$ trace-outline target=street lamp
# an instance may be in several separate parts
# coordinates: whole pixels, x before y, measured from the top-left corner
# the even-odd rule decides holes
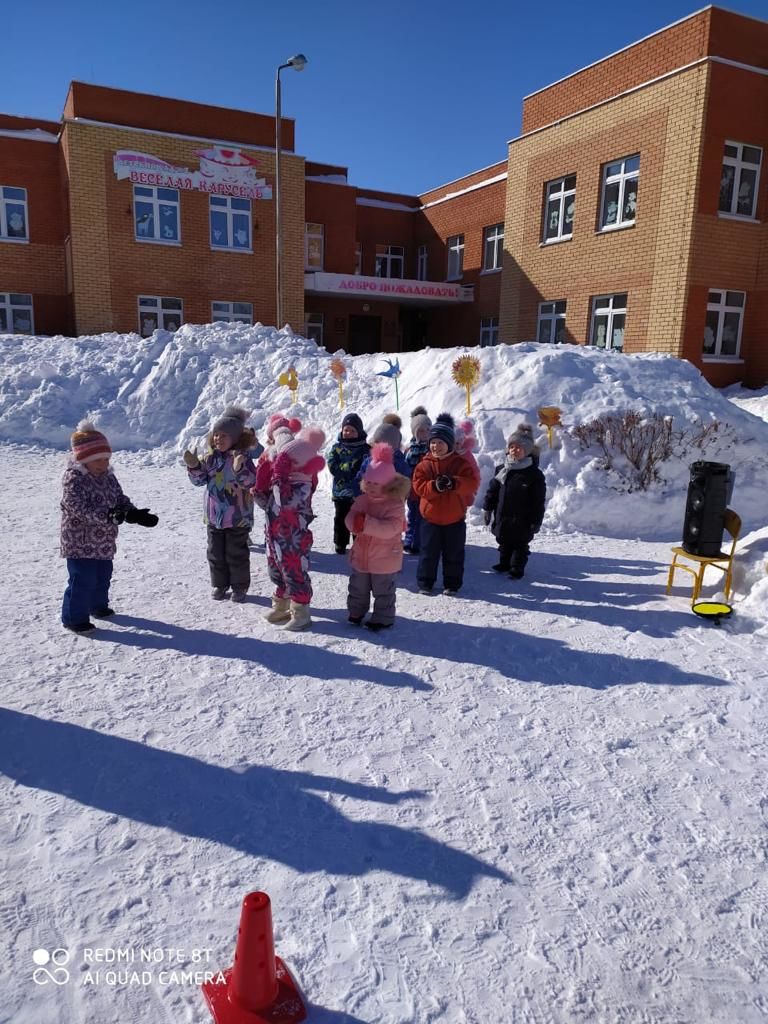
[[[281,165],[281,89],[280,72],[287,67],[302,72],[307,62],[307,58],[302,54],[296,54],[278,67],[275,80],[275,111],[276,132],[275,197],[276,244],[276,326],[278,330],[283,326],[282,283],[282,236],[281,213],[280,173]]]

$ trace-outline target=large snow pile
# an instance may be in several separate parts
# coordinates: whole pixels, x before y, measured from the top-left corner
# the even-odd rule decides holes
[[[645,492],[630,491],[621,472],[603,470],[598,449],[585,450],[567,431],[557,432],[558,446],[550,452],[544,434],[542,463],[548,483],[547,528],[554,530],[581,530],[604,536],[679,539],[690,463],[698,459],[730,463],[737,475],[734,502],[748,529],[763,526],[768,485],[768,425],[711,388],[692,365],[662,354],[628,356],[581,347],[526,344],[473,351],[481,361],[482,379],[472,398],[484,481],[477,501],[503,452],[505,438],[522,419],[536,423],[540,406],[559,406],[567,428],[625,410],[671,417],[677,439],[674,454],[661,468],[662,480]],[[108,433],[114,448],[155,449],[155,457],[169,462],[188,444],[200,441],[227,402],[237,402],[253,410],[252,421],[258,432],[271,412],[289,405],[289,391],[277,379],[292,364],[300,377],[296,415],[321,424],[330,439],[336,435],[340,418],[337,383],[330,370],[331,355],[310,340],[259,325],[187,325],[174,334],[158,331],[150,339],[114,334],[73,339],[0,337],[0,438],[65,447],[74,424],[87,413]],[[458,349],[428,349],[400,355],[399,404],[407,430],[407,412],[417,403],[424,403],[432,415],[444,409],[463,415],[464,393],[452,380],[451,367]],[[387,367],[382,355],[347,357],[346,408],[359,410],[369,426],[394,406],[394,382],[378,374]],[[717,421],[719,428],[699,446],[686,445],[682,439]]]

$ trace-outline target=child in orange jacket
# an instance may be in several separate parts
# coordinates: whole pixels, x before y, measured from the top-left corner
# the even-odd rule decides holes
[[[429,595],[433,591],[441,558],[443,569],[443,594],[456,595],[463,582],[466,536],[466,510],[473,502],[478,484],[473,468],[466,458],[455,451],[455,431],[453,418],[448,413],[440,413],[430,431],[429,452],[416,467],[412,480],[413,489],[420,498],[420,511],[423,518],[417,577],[420,593]]]

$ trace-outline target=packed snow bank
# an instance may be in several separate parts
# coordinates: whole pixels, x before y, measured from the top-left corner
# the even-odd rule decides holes
[[[735,627],[741,632],[755,632],[759,635],[768,636],[768,526],[746,536],[739,542],[734,563],[734,577],[733,582],[734,604],[738,603],[739,619],[734,622]]]
[[[352,357],[329,353],[305,338],[259,325],[186,325],[174,334],[158,331],[149,339],[115,333],[75,339],[0,337],[0,438],[65,447],[75,423],[84,415],[92,416],[108,434],[115,449],[152,450],[152,460],[174,461],[186,445],[200,442],[226,402],[237,402],[254,411],[251,422],[259,432],[269,414],[290,404],[290,393],[277,379],[292,364],[300,380],[295,415],[322,425],[330,439],[336,435],[341,417],[337,383],[330,370],[331,359],[341,357],[347,367],[346,410],[358,410],[371,428],[395,405],[393,380],[379,375],[387,367],[381,354]],[[559,406],[567,429],[604,415],[632,410],[644,417],[671,416],[675,437],[672,457],[661,465],[661,480],[645,492],[630,491],[619,463],[606,472],[596,448],[585,450],[566,430],[557,432],[557,445],[551,452],[542,433],[542,464],[548,483],[547,527],[554,530],[581,530],[598,535],[679,540],[690,463],[698,459],[730,463],[737,476],[733,503],[750,529],[763,526],[768,482],[768,425],[711,387],[691,364],[662,354],[628,356],[584,347],[524,344],[471,351],[481,362],[482,378],[472,397],[483,477],[478,503],[503,451],[506,437],[522,419],[536,423],[540,406]],[[465,393],[452,379],[451,366],[460,349],[427,349],[398,355],[402,374],[399,380],[400,407],[407,439],[408,411],[422,402],[433,416],[443,409],[463,416]],[[686,442],[702,425],[720,424],[700,446]]]
[[[768,387],[758,390],[745,389],[742,385],[734,385],[722,391],[729,400],[741,408],[764,420],[768,421]]]

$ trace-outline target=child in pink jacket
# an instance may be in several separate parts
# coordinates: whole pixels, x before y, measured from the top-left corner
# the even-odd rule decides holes
[[[404,529],[404,503],[410,491],[410,480],[394,471],[393,450],[385,441],[374,444],[368,465],[361,480],[361,493],[354,501],[345,521],[347,527],[355,537],[349,557],[352,570],[349,582],[347,606],[349,622],[359,626],[368,610],[372,593],[374,601],[372,614],[364,624],[375,633],[394,624],[396,603],[396,577],[402,567],[403,555],[401,536]]]

